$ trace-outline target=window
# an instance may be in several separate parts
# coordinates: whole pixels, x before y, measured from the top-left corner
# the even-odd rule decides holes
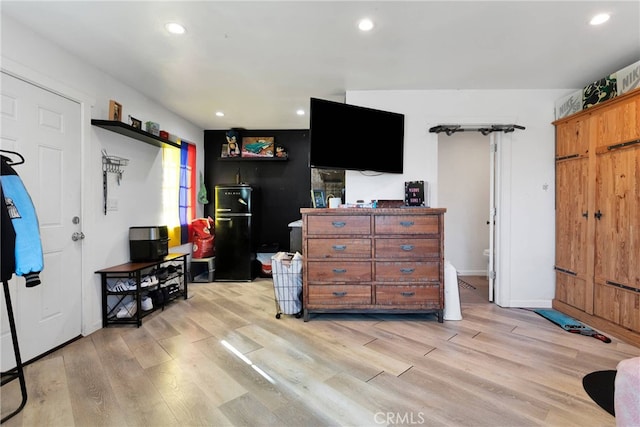
[[[163,222],[168,226],[170,242],[169,246],[177,246],[189,242],[190,238],[190,225],[196,214],[196,181],[195,177],[196,149],[195,145],[181,140],[181,149],[176,151],[175,147],[167,146],[163,147],[163,184],[162,188],[163,196]]]

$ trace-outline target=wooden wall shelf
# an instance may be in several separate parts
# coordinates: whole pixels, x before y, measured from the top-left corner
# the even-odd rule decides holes
[[[233,162],[244,161],[272,161],[270,162],[287,161],[289,158],[274,157],[220,157],[216,159],[219,161]]]
[[[116,133],[159,147],[166,145],[172,146],[176,148],[181,148],[180,144],[158,136],[134,127],[123,122],[117,121],[92,119],[91,124]]]

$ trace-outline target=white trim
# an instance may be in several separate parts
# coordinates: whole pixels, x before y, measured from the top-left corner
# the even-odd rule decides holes
[[[490,135],[496,135],[495,184],[495,206],[496,210],[495,219],[494,255],[493,266],[496,275],[493,288],[493,303],[505,307],[513,306],[509,300],[511,293],[511,255],[510,251],[511,227],[511,176],[512,162],[511,153],[512,133],[497,132]],[[502,117],[468,117],[451,119],[451,117],[431,118],[427,126],[427,130],[440,123],[454,123],[463,126],[474,126],[480,123],[518,123],[517,117]],[[439,134],[429,132],[437,141]],[[485,275],[487,272],[482,272],[478,275]],[[435,206],[438,206],[436,197]]]
[[[485,277],[486,275],[486,270],[457,270],[457,274],[460,276],[481,276]]]
[[[490,161],[490,185],[489,210],[488,214],[489,222],[489,237],[488,260],[487,267],[488,289],[488,300],[493,303],[495,299],[494,292],[496,280],[495,277],[495,254],[497,253],[495,241],[496,233],[496,218],[498,213],[496,199],[496,156],[498,144],[501,135],[493,133],[490,136],[490,147],[489,151]]]
[[[511,181],[512,159],[512,134],[498,135],[497,141],[496,193],[496,225],[494,269],[496,276],[494,280],[494,302],[501,307],[509,306],[509,297],[511,293],[511,247],[510,243],[511,237]]]
[[[89,108],[95,105],[95,99],[82,92],[67,86],[42,74],[41,73],[3,56],[1,59],[1,69],[6,73],[63,97],[80,104],[88,104]]]

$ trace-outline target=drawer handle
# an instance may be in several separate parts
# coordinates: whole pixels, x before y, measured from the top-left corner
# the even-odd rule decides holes
[[[415,248],[414,247],[413,245],[402,245],[400,246],[402,250],[407,251],[411,251]]]
[[[333,249],[337,251],[342,251],[346,250],[346,245],[332,245]]]
[[[347,293],[346,291],[342,291],[340,292],[334,291],[333,294],[334,296],[339,297],[343,297],[347,295]]]
[[[400,272],[406,274],[410,274],[414,272],[416,270],[413,268],[402,268],[401,267]]]
[[[415,296],[415,292],[401,292],[401,295],[404,297],[411,297]]]
[[[334,221],[333,220],[332,225],[337,228],[341,228],[345,226],[346,224],[346,222],[342,221]]]
[[[332,272],[337,273],[345,273],[348,271],[345,269],[336,269],[338,268],[332,270],[334,271]]]
[[[414,222],[412,221],[401,221],[400,224],[401,226],[406,227],[410,227],[414,225]]]

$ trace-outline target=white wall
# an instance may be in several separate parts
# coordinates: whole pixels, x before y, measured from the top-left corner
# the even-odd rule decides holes
[[[168,131],[197,146],[197,172],[203,171],[204,157],[203,130],[160,106],[132,88],[123,84],[6,17],[2,15],[2,67],[29,77],[34,82],[83,103],[83,139],[81,143],[82,157],[82,195],[83,201],[82,230],[86,236],[82,249],[83,333],[87,334],[101,328],[102,313],[99,275],[95,274],[96,270],[129,261],[128,230],[130,226],[163,224],[161,215],[162,211],[161,182],[162,176],[162,149],[91,125],[90,118],[107,119],[109,100],[114,99],[123,105],[123,122],[129,114],[143,121],[152,120]],[[103,149],[109,154],[130,159],[119,186],[110,178],[109,190],[118,200],[118,211],[103,214],[101,154]],[[199,204],[197,214],[202,217],[203,207]]]
[[[469,90],[409,91],[348,91],[345,98],[347,103],[397,112],[405,114],[405,173],[401,175],[382,174],[371,178],[350,170],[346,175],[346,191],[348,201],[376,199],[403,199],[403,181],[423,179],[431,184],[431,207],[447,207],[440,204],[437,191],[438,167],[438,135],[427,130],[439,124],[461,124],[512,123],[525,126],[526,130],[503,135],[498,152],[501,186],[497,191],[500,208],[498,245],[500,252],[497,262],[499,289],[495,302],[504,307],[550,307],[555,288],[554,270],[555,226],[554,195],[554,159],[555,135],[552,123],[554,119],[554,102],[572,89],[557,90],[495,90],[491,91]],[[445,213],[445,234],[447,229]]]
[[[505,138],[501,152],[503,186],[500,190],[504,217],[499,219],[505,228],[499,244],[503,249],[497,270],[503,293],[497,303],[504,306],[549,306],[554,292],[553,262],[554,258],[554,130],[552,125],[554,101],[572,90],[507,91],[348,91],[345,99],[349,103],[405,113],[405,172],[402,176],[385,174],[370,177],[354,172],[346,172],[347,200],[403,199],[403,181],[426,180],[431,186],[431,206],[438,207],[437,181],[438,173],[437,135],[428,132],[429,127],[443,123],[516,123],[527,127],[526,131],[518,131]],[[85,133],[82,144],[83,156],[83,231],[87,237],[83,244],[83,270],[84,332],[89,333],[101,326],[100,284],[95,270],[128,260],[128,226],[159,223],[161,208],[160,184],[161,170],[161,151],[157,148],[89,125],[90,118],[106,118],[109,98],[122,103],[124,118],[129,114],[143,121],[154,120],[164,129],[196,144],[199,154],[203,152],[203,130],[163,108],[141,94],[3,16],[2,21],[2,58],[23,67],[48,85],[67,90],[86,104]],[[119,211],[102,214],[101,149],[131,160],[118,190]],[[203,170],[203,155],[198,155],[197,173]]]

